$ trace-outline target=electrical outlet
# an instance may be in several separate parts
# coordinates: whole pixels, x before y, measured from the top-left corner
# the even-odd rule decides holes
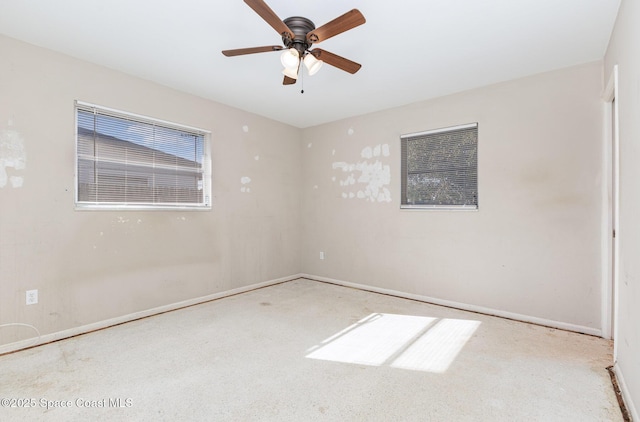
[[[38,304],[38,290],[29,290],[27,291],[26,292],[26,305]]]
[[[321,251],[320,254],[320,260],[324,260],[325,259],[325,255],[324,252]]]

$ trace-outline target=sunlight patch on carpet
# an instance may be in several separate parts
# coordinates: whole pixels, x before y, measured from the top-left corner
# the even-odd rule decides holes
[[[477,320],[442,319],[420,316],[374,313],[341,331],[308,350],[307,358],[374,366],[388,366],[396,368],[439,373],[445,372],[453,362],[480,324]]]

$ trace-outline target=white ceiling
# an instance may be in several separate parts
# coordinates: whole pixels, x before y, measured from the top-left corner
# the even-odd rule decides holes
[[[359,9],[368,21],[363,25],[314,45],[362,64],[362,69],[354,75],[326,65],[313,77],[304,76],[304,94],[300,93],[301,83],[283,87],[279,52],[273,52],[234,57],[224,57],[220,50],[282,44],[279,35],[241,0],[0,0],[0,33],[255,113],[301,128],[410,103],[554,69],[602,59],[614,24],[620,0],[296,0],[266,0],[268,4],[281,19],[295,15],[310,18],[318,27],[353,8]]]

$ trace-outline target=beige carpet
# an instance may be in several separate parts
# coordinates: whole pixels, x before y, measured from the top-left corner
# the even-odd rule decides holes
[[[618,421],[622,419],[606,368],[611,364],[611,342],[592,337],[306,280],[300,279],[0,357],[0,397],[23,407],[0,407],[0,421],[158,421],[315,421]]]

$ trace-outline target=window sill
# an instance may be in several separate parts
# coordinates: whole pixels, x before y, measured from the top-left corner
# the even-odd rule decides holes
[[[439,206],[417,205],[401,205],[399,209],[406,210],[411,210],[432,211],[479,211],[478,206]]]
[[[209,211],[212,209],[211,205],[193,206],[146,205],[133,205],[93,204],[76,204],[75,209],[77,211],[90,211],[94,210],[109,211],[181,211]]]

